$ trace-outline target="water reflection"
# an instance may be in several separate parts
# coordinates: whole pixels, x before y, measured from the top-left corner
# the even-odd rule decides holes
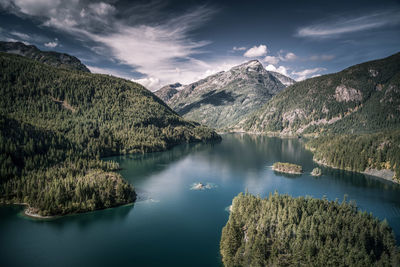
[[[65,217],[50,221],[34,221],[17,217],[20,207],[12,206],[0,208],[0,250],[3,254],[0,258],[0,266],[9,266],[11,262],[16,262],[21,266],[73,266],[77,265],[92,266],[130,265],[145,266],[171,265],[176,266],[220,266],[218,247],[221,230],[228,218],[229,213],[225,211],[237,194],[246,191],[264,196],[275,191],[296,196],[326,197],[331,200],[342,200],[344,195],[348,195],[348,200],[355,200],[360,209],[370,212],[382,219],[387,218],[389,223],[395,231],[399,243],[400,239],[400,186],[381,179],[368,177],[362,174],[321,167],[323,176],[316,178],[309,174],[316,165],[312,160],[312,154],[304,148],[302,140],[271,138],[263,136],[240,134],[224,135],[220,144],[198,144],[182,145],[165,152],[108,158],[118,161],[122,167],[121,174],[134,185],[141,198],[134,205]],[[274,172],[270,166],[277,161],[294,163],[303,166],[304,174],[296,176]],[[200,183],[205,185],[209,184],[210,190],[189,190],[194,185]],[[19,254],[16,258],[15,251]]]

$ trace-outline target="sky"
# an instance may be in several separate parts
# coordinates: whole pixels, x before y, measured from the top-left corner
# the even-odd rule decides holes
[[[106,73],[138,82],[153,91],[165,85],[177,82],[188,84],[215,73],[257,58],[267,70],[276,71],[298,80],[335,72],[359,63],[389,56],[400,51],[400,1],[387,0],[373,1],[282,1],[191,1],[162,0],[148,1],[126,1],[110,0],[96,1],[74,0],[0,0],[0,41],[19,41],[37,46],[40,50],[51,50],[75,55],[94,73]]]

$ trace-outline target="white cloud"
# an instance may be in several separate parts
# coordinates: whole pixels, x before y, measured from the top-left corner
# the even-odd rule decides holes
[[[279,57],[271,56],[266,56],[263,60],[264,62],[275,65],[279,62]]]
[[[130,80],[131,78],[125,74],[121,72],[114,69],[108,68],[98,67],[96,66],[86,65],[88,68],[92,73],[103,74],[112,75],[112,76],[124,78]]]
[[[246,50],[246,47],[238,47],[234,46],[232,49],[232,51],[242,51]]]
[[[292,61],[297,59],[297,57],[294,53],[290,52],[286,54],[284,58],[284,61]]]
[[[94,4],[77,0],[69,1],[18,0],[13,3],[11,12],[23,16],[30,15],[42,20],[43,25],[67,32],[80,40],[90,41],[90,46],[95,47],[94,51],[102,51],[101,56],[107,53],[118,62],[132,67],[133,71],[141,73],[143,78],[153,79],[149,86],[155,86],[154,78],[158,79],[160,84],[164,84],[176,82],[187,83],[193,82],[197,77],[202,76],[208,71],[221,64],[221,59],[208,64],[194,58],[196,54],[203,53],[208,41],[194,41],[189,36],[192,31],[204,23],[215,11],[205,6],[201,6],[183,14],[176,14],[169,16],[156,16],[159,3],[145,4],[126,10],[118,10],[110,3],[101,2]],[[151,17],[163,18],[155,23],[148,22]],[[7,6],[8,0],[1,0],[3,7]],[[120,12],[129,12],[129,16],[121,16]],[[159,89],[154,87],[149,89]]]
[[[115,7],[107,3],[101,2],[99,3],[89,4],[89,8],[96,13],[96,14],[101,16],[115,13],[116,10]],[[85,14],[85,9],[82,9],[80,15]]]
[[[271,64],[270,64],[264,68],[268,71],[272,71],[280,73],[286,76],[291,77],[288,74],[288,69],[286,67],[282,66],[279,66],[277,69],[275,66]]]
[[[142,85],[147,88],[156,88],[158,89],[162,87],[158,78],[152,77],[145,77],[147,78],[135,79],[131,79],[131,81],[138,83]]]
[[[264,56],[267,52],[267,46],[265,45],[261,45],[257,46],[254,46],[245,52],[243,56],[248,57],[257,57]]]
[[[317,67],[319,68],[307,69],[306,69],[302,71],[296,72],[292,72],[292,75],[296,75],[297,76],[296,80],[299,81],[303,80],[310,77],[310,76],[317,77],[314,75],[318,75],[317,72],[321,72],[326,70],[326,68],[325,68]]]
[[[20,42],[22,41],[12,38],[4,37],[6,38],[3,38],[4,41],[11,42]],[[26,45],[32,45],[28,42],[24,41],[21,42],[24,43]]]
[[[287,52],[286,55],[281,55],[285,52],[282,50],[280,50],[278,54],[279,59],[282,61],[293,61],[297,59],[298,57],[292,52]]]
[[[56,37],[54,41],[49,41],[51,42],[44,43],[44,47],[45,46],[49,48],[56,48],[54,47],[58,46],[58,40]]]
[[[1,0],[0,5],[4,7],[2,8],[6,8],[10,9],[14,12],[16,12],[28,15],[35,16],[41,15],[42,13],[45,14],[50,12],[55,13],[55,9],[60,5],[61,1],[62,0]]]
[[[400,10],[390,10],[388,11],[378,12],[362,16],[357,17],[337,18],[332,18],[331,20],[308,26],[300,28],[297,32],[297,36],[302,37],[324,38],[328,38],[337,37],[343,34],[379,28],[389,25],[396,25],[400,23]]]
[[[32,38],[27,34],[24,33],[13,31],[11,32],[10,33],[10,34],[19,38],[20,39],[25,40],[29,40]]]

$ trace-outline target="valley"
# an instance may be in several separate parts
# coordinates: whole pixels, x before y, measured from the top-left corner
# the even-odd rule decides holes
[[[310,139],[308,146],[314,152],[316,161],[334,167],[354,171],[369,173],[399,183],[400,171],[400,154],[398,132],[400,125],[400,53],[385,58],[359,64],[339,72],[305,80],[296,83],[284,75],[266,71],[260,62],[251,61],[233,68],[229,71],[220,73],[186,86],[180,85],[173,88],[167,87],[155,92],[156,95],[169,94],[164,100],[174,110],[184,116],[224,132],[242,132],[287,137],[295,137],[302,136]],[[255,81],[253,77],[267,77],[273,82],[272,76],[277,79],[276,84],[280,89],[271,91],[272,83]],[[242,83],[246,83],[246,88],[259,91],[258,95],[244,89]],[[262,97],[260,92],[271,92]],[[256,99],[249,100],[252,96]]]

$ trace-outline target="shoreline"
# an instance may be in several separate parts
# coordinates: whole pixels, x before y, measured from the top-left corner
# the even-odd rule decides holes
[[[24,217],[29,219],[40,220],[51,220],[69,216],[74,216],[82,214],[86,214],[89,213],[94,212],[122,207],[134,205],[137,201],[133,201],[133,202],[101,209],[92,210],[90,211],[80,212],[70,213],[59,215],[53,215],[43,216],[35,212],[36,208],[32,207],[27,203],[23,203],[17,202],[19,203],[4,203],[0,204],[1,205],[9,205],[24,206],[25,208],[24,210],[18,213],[20,215]]]
[[[26,217],[36,219],[46,220],[47,219],[53,219],[61,216],[57,215],[53,216],[43,216],[35,212],[35,208],[31,207],[28,203],[9,203],[7,204],[12,205],[25,206],[25,209],[19,214],[21,214]]]
[[[272,170],[277,172],[291,174],[299,175],[303,174],[303,172],[287,171],[282,170],[274,168],[274,166],[272,166]]]
[[[285,171],[272,168],[272,170],[276,171],[276,172],[289,174],[300,175],[304,173],[300,172],[286,171]]]
[[[394,171],[386,169],[379,170],[375,169],[367,168],[362,172],[353,170],[346,168],[340,168],[326,163],[321,160],[316,160],[313,156],[313,161],[318,164],[327,167],[335,169],[349,171],[358,173],[392,182],[396,184],[400,184],[400,180],[395,180],[393,179],[395,175]],[[276,137],[284,139],[292,139],[292,138],[296,139],[299,137],[295,135],[282,134],[278,132],[268,132],[264,133],[260,132],[255,132],[247,131],[239,129],[233,129],[224,133],[235,133],[239,134],[242,133],[253,135],[264,135],[268,137]],[[315,150],[305,145],[305,149],[308,150],[314,154]],[[275,170],[272,166],[272,170],[283,173],[296,174],[303,174],[301,173],[292,173]],[[307,138],[314,135],[311,134],[303,135],[303,137]]]
[[[370,176],[388,181],[392,182],[396,184],[400,184],[400,182],[396,180],[393,179],[395,173],[391,170],[385,169],[380,170],[368,168],[363,171],[358,171],[352,170],[348,168],[344,168],[344,169],[328,164],[322,160],[318,160],[313,157],[313,161],[318,164],[327,167],[339,170],[341,170],[358,173]],[[388,175],[389,173],[391,176],[390,178]]]

